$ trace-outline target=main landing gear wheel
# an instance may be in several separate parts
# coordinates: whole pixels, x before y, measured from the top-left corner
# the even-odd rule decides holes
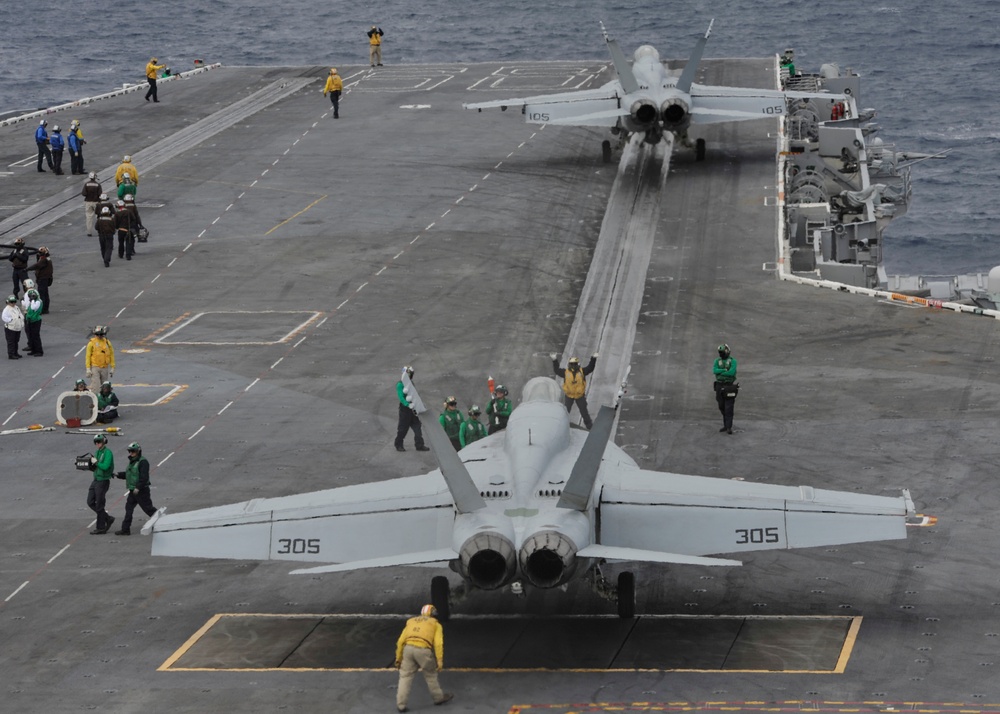
[[[612,153],[611,142],[608,140],[604,140],[602,143],[602,156],[604,163],[611,163]]]
[[[705,158],[706,148],[706,144],[704,139],[697,139],[695,149],[696,147],[696,161],[703,161]]]
[[[432,578],[431,587],[431,601],[438,613],[437,618],[440,621],[445,622],[449,620],[450,612],[450,585],[447,577],[443,576],[436,576]]]
[[[624,571],[619,574],[617,584],[617,608],[619,617],[623,619],[630,619],[635,617],[635,578],[632,572]]]

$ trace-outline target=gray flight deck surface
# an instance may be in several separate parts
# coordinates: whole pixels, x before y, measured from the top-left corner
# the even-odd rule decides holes
[[[56,268],[52,311],[43,322],[44,358],[8,362],[0,388],[6,429],[54,422],[56,396],[81,375],[88,327],[108,323],[115,348],[125,436],[109,439],[120,469],[127,443],[138,439],[151,462],[154,502],[175,511],[420,473],[435,467],[429,454],[392,449],[397,410],[394,385],[402,364],[414,364],[420,393],[432,405],[455,393],[463,406],[485,403],[487,374],[510,387],[515,398],[528,378],[551,371],[547,355],[565,345],[617,170],[601,162],[602,131],[526,125],[518,112],[462,112],[461,102],[595,85],[603,63],[579,62],[341,68],[347,90],[337,122],[320,92],[326,68],[222,68],[161,85],[159,108],[134,93],[49,116],[49,124],[83,120],[86,163],[113,189],[111,171],[125,152],[137,156],[140,210],[152,236],[133,261],[102,266],[96,239],[84,235],[82,200],[26,241],[51,248]],[[776,280],[776,123],[766,121],[713,127],[705,163],[680,147],[669,164],[631,357],[632,373],[616,439],[643,468],[890,495],[910,487],[919,510],[940,517],[938,527],[911,530],[906,541],[805,551],[753,553],[742,568],[636,566],[638,620],[623,651],[622,624],[583,582],[556,591],[477,593],[457,604],[446,632],[444,683],[455,711],[604,711],[610,703],[640,711],[684,708],[882,710],[881,701],[925,710],[1000,709],[1000,598],[994,560],[996,423],[1000,412],[996,325],[991,321],[799,286]],[[401,568],[293,578],[288,564],[151,558],[146,537],[89,536],[88,473],[73,470],[73,457],[92,449],[91,437],[54,432],[0,436],[5,487],[0,513],[0,609],[4,710],[21,712],[394,711],[395,671],[371,669],[370,658],[388,665],[402,619],[428,600],[431,569]],[[357,664],[340,652],[331,671],[160,671],[200,629],[221,613],[313,616],[357,615]],[[766,617],[861,618],[843,672],[671,671],[692,662],[720,662],[719,631]],[[33,120],[0,130],[4,194],[0,222],[83,184],[82,177],[34,172]],[[721,434],[709,373],[717,344],[726,341],[741,364],[735,435]],[[698,82],[774,87],[773,60],[705,61]],[[274,655],[278,644],[263,637],[258,648],[232,643],[246,670]],[[274,99],[226,126],[234,105],[262,89]],[[660,628],[655,616],[726,616],[688,627]],[[207,118],[202,142],[177,141],[178,132]],[[114,481],[109,508],[121,524],[123,481]],[[416,682],[410,710],[430,710],[426,689]],[[521,614],[547,621],[537,629],[503,620]],[[759,661],[782,662],[780,637]],[[649,657],[669,665],[639,672]],[[6,221],[0,242],[19,235]]]

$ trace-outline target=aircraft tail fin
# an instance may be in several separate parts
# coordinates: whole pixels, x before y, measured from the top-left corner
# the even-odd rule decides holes
[[[556,507],[582,511],[586,510],[601,463],[604,452],[614,424],[615,410],[606,406],[602,406],[574,465]]]
[[[699,38],[681,75],[677,83],[676,88],[681,92],[689,93],[692,85],[713,25],[714,18],[710,23],[708,28],[703,36]]]
[[[600,24],[604,38],[607,43],[611,58],[623,90],[627,95],[638,91],[640,87],[630,66],[623,52],[616,41],[610,37],[602,21]]]
[[[629,365],[621,382],[621,388],[616,396],[612,407],[605,406],[601,407],[557,503],[557,507],[581,511],[586,510],[602,460],[605,449],[614,427],[616,412],[625,388],[631,367]]]
[[[431,419],[424,423],[423,432],[438,462],[441,471],[459,513],[470,513],[486,507],[486,503],[437,419]],[[406,370],[404,370],[401,379],[414,410],[420,415],[428,411],[421,399]]]

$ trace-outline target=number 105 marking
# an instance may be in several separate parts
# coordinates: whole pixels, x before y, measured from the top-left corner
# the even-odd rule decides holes
[[[763,543],[779,543],[779,535],[777,527],[769,527],[767,528],[739,529],[734,530],[737,536],[736,544],[745,544],[752,543],[756,544]]]

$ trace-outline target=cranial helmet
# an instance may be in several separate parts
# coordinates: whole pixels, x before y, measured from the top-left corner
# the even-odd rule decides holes
[[[495,390],[496,393],[503,393],[504,395],[508,394],[508,391],[505,386],[501,384],[502,385],[497,385],[496,389]]]
[[[88,176],[90,180],[96,179],[96,175],[95,172],[89,172],[89,176]]]
[[[22,284],[25,290],[30,290],[35,288],[35,282],[30,278],[24,280]]]
[[[414,374],[414,369],[412,366],[408,365],[403,368],[406,373],[412,378]]]
[[[109,198],[108,197],[106,193],[101,193],[103,194],[100,194],[99,198],[101,201],[105,201]]]
[[[39,125],[43,127],[47,126],[47,121],[43,119],[41,121],[40,119]]]
[[[570,358],[569,363],[571,365],[576,364],[578,365],[580,361],[578,357],[574,357]]]
[[[43,246],[38,249],[38,254],[41,255],[47,256],[51,253],[50,252],[47,248]]]
[[[424,616],[437,617],[437,611],[435,606],[431,604],[425,604],[421,609],[420,614]]]
[[[95,444],[98,443],[106,443],[107,441],[107,437],[103,434],[97,434],[99,435],[95,435],[93,440]]]
[[[87,385],[85,380],[81,378],[82,379],[77,379],[75,382],[75,386],[83,386]]]
[[[19,246],[23,246],[24,244],[24,239],[20,237],[19,237],[14,240],[14,245]]]
[[[468,413],[472,416],[477,416],[481,414],[480,406],[476,405],[472,405],[472,407],[470,408]]]
[[[93,333],[98,336],[102,336],[106,335],[108,330],[107,326],[97,325],[94,329]]]
[[[104,215],[110,215],[110,211],[109,207],[104,206],[101,210],[101,214]]]
[[[140,444],[137,442],[132,442],[127,446],[127,451],[132,452],[132,451],[139,452],[142,450]]]
[[[14,304],[18,301],[17,300],[16,296],[12,295],[9,295],[5,301],[9,304]]]
[[[126,202],[130,202],[134,201],[134,196],[131,194],[125,194],[124,197],[124,201]]]
[[[53,127],[53,132],[60,132],[61,130],[58,124]]]
[[[129,155],[124,155],[123,160],[123,162],[131,162],[131,156]]]
[[[718,352],[721,358],[725,359],[729,357],[730,353],[730,348],[727,344],[723,344],[718,346]]]

